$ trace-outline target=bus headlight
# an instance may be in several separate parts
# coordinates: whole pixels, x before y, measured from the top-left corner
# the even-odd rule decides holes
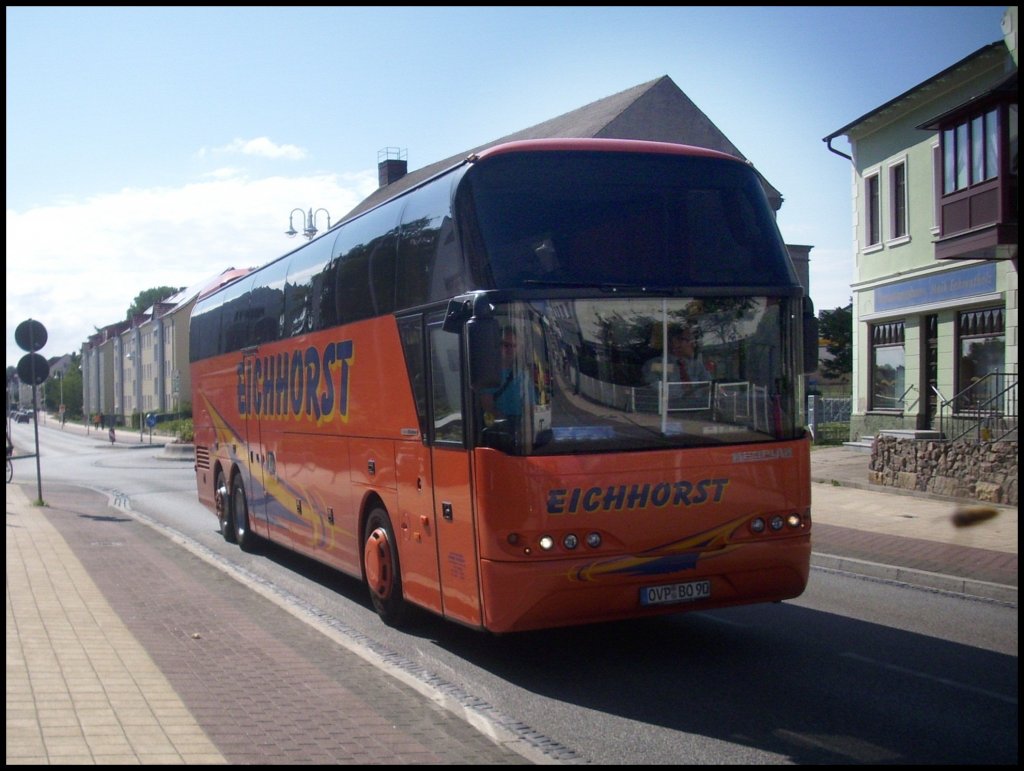
[[[762,517],[757,517],[751,521],[749,526],[751,531],[756,534],[764,532],[766,525],[765,521]]]
[[[578,537],[574,534],[570,533],[565,535],[563,539],[563,545],[565,549],[571,550],[575,549],[579,545],[579,541]]]
[[[554,540],[550,535],[545,535],[540,537],[539,541],[539,545],[542,550],[547,551],[551,550],[554,545]]]
[[[596,548],[600,547],[602,543],[602,539],[600,533],[596,532],[592,532],[587,534],[586,539],[586,543],[588,547],[592,548]]]
[[[775,515],[771,517],[769,524],[771,530],[776,531],[780,531],[784,526],[785,522],[784,518],[780,515]]]

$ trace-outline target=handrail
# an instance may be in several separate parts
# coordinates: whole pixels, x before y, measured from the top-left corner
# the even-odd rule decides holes
[[[954,441],[975,431],[975,441],[999,441],[1017,433],[1017,378],[1007,383],[1008,373],[994,372],[987,374],[962,390],[949,399],[945,399],[937,387],[931,386],[942,400],[939,406],[940,431],[945,435],[947,424],[952,432],[958,423],[961,430],[949,439]],[[995,381],[995,389],[991,388]]]
[[[899,403],[903,405],[902,409],[905,411],[914,409],[921,398],[919,396],[910,406],[906,405],[905,400],[906,396],[912,391],[918,390],[915,384],[910,384],[898,400]]]

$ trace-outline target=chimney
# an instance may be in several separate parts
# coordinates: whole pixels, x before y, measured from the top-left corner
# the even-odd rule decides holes
[[[407,172],[407,151],[393,147],[388,147],[378,151],[378,174],[379,186],[383,187],[403,177]]]

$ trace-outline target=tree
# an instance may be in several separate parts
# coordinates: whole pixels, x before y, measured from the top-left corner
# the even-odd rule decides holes
[[[62,397],[66,408],[66,414],[69,419],[77,419],[82,416],[83,404],[83,387],[81,365],[81,356],[73,351],[70,355],[70,364],[62,376],[57,372],[51,371],[49,376],[43,385],[43,402],[47,410],[54,413],[58,412]]]
[[[152,306],[183,290],[185,287],[177,288],[165,286],[161,286],[145,290],[139,293],[133,301],[127,312],[126,320],[131,321],[134,316],[143,312]]]
[[[852,374],[852,346],[853,338],[852,315],[852,304],[844,308],[821,311],[819,315],[819,335],[825,342],[829,358],[823,358],[821,362],[821,372],[826,377],[836,379],[845,378]]]

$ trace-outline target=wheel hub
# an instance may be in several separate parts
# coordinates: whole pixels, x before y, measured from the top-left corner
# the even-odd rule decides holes
[[[364,558],[367,582],[371,590],[381,598],[387,598],[391,591],[394,579],[391,550],[386,531],[382,528],[377,528],[368,535],[364,550]]]

